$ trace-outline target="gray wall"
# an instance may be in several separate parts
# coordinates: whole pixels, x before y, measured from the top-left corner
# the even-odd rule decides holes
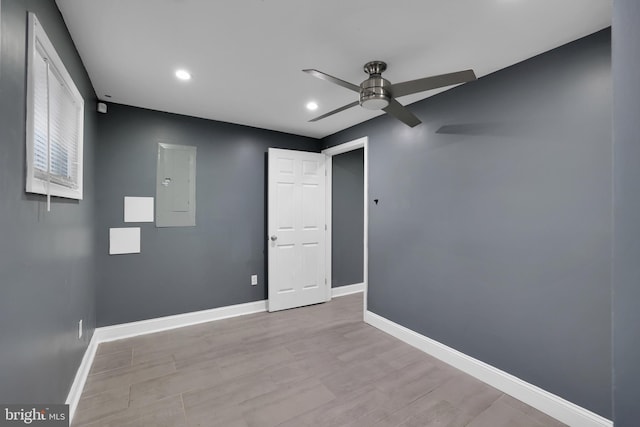
[[[385,115],[324,139],[326,147],[368,135],[369,139],[369,310],[508,372],[604,416],[611,417],[611,321],[610,317],[611,195],[611,96],[610,31],[606,30],[410,106],[424,123],[411,129]]]
[[[614,418],[616,427],[638,426],[640,418],[639,393],[640,375],[640,177],[640,82],[638,75],[640,64],[640,49],[637,44],[640,39],[640,3],[636,0],[615,0],[614,5],[613,28],[613,80],[614,104],[613,108],[614,160],[614,205],[613,322],[614,382]]]
[[[363,240],[364,214],[363,210],[364,198],[364,148],[332,156],[332,283],[332,287],[363,283]]]
[[[1,0],[2,24],[0,74],[0,399],[2,403],[64,402],[95,325],[94,242],[94,186],[95,94],[82,64],[54,2],[50,0]],[[52,197],[51,212],[46,212],[45,197],[25,194],[26,31],[28,10],[35,12],[85,100],[84,171],[84,200],[79,202]],[[77,339],[78,321],[84,318],[85,334],[82,340]]]
[[[99,159],[96,181],[98,198],[97,253],[99,278],[97,304],[98,325],[102,326],[265,299],[266,295],[266,154],[268,147],[319,151],[319,140],[248,127],[111,104],[107,115],[99,115],[98,126],[99,140],[97,152]],[[157,142],[197,146],[196,187],[196,227],[156,228],[153,223],[127,225],[141,227],[142,243],[141,254],[108,256],[108,228],[123,226],[123,196],[155,196]],[[250,286],[250,274],[258,274],[259,286]]]

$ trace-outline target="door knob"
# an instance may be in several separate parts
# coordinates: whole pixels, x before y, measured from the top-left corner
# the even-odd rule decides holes
[[[271,241],[275,241],[277,240],[277,236],[273,235],[270,237]]]

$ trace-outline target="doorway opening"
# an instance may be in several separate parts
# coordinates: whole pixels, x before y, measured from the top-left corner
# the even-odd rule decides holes
[[[327,177],[326,186],[326,215],[327,227],[326,250],[326,276],[333,295],[345,295],[349,293],[363,291],[363,297],[364,313],[367,309],[368,265],[368,137],[363,137],[358,139],[334,146],[326,149],[321,152],[327,156],[326,167],[326,173]],[[338,155],[352,152],[361,149],[363,150],[363,163],[362,210],[363,214],[362,229],[362,234],[355,233],[362,238],[362,257],[355,257],[356,260],[362,260],[362,283],[357,283],[333,288],[333,271],[334,266],[332,260],[334,254],[333,247],[333,223],[332,219],[334,211],[333,201],[335,193],[341,190],[333,188],[334,177],[333,168],[333,157]]]

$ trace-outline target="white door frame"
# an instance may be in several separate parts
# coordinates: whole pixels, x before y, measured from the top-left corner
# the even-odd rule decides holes
[[[326,222],[327,226],[326,247],[326,274],[328,285],[327,293],[328,291],[327,301],[331,300],[332,282],[332,221],[332,156],[363,148],[364,150],[364,203],[363,209],[364,215],[363,264],[363,282],[364,286],[363,299],[364,312],[366,313],[367,309],[368,277],[368,138],[367,136],[328,148],[321,152],[327,156],[326,167],[326,171],[327,179],[325,188],[327,196],[326,201]]]

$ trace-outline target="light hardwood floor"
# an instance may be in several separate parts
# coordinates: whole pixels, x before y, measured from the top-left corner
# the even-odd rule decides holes
[[[257,427],[360,426],[364,427],[403,426],[535,427],[564,425],[542,413],[362,322],[362,294],[357,294],[334,299],[328,303],[275,313],[260,313],[102,344],[99,347],[73,422],[73,426],[158,426]]]

